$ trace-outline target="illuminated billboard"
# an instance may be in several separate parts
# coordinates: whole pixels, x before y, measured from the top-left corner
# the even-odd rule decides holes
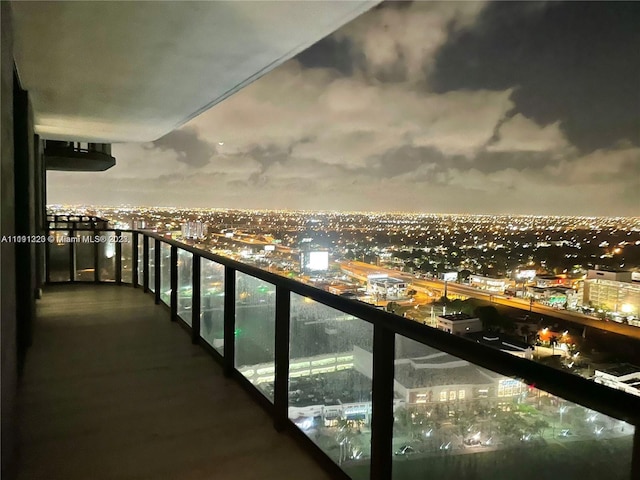
[[[519,279],[525,279],[532,280],[536,275],[536,270],[522,270],[518,272],[517,277]]]
[[[453,282],[457,281],[458,277],[458,272],[448,272],[443,274],[443,281],[448,282]]]
[[[264,251],[274,251],[275,249],[275,245],[269,244],[264,246]]]
[[[312,271],[324,271],[328,270],[329,262],[329,251],[311,251],[306,255],[305,269]]]
[[[300,253],[300,263],[301,271],[306,273],[327,271],[329,268],[329,252],[325,250],[324,251],[316,250],[307,250]]]

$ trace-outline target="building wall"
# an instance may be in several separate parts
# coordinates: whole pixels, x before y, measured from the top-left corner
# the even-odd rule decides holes
[[[473,333],[482,331],[482,321],[478,318],[474,318],[466,320],[458,320],[452,321],[438,317],[437,320],[437,328],[444,331],[457,335],[461,335],[469,333]]]
[[[37,192],[44,192],[42,162],[35,159],[39,154],[39,139],[34,135],[33,118],[28,93],[21,89],[19,80],[14,68],[11,6],[9,2],[0,2],[1,37],[1,131],[0,236],[11,237],[18,235],[33,235],[38,232],[36,226],[41,213],[43,196]],[[36,250],[35,244],[30,242],[3,241],[0,248],[0,295],[1,311],[0,322],[1,360],[1,444],[2,453],[1,458],[2,478],[11,478],[16,474],[13,470],[16,446],[16,403],[19,380],[27,349],[31,342],[31,330],[35,312],[35,301],[38,284],[37,267],[43,260],[43,249]]]
[[[15,231],[16,235],[29,237],[35,235],[36,210],[35,203],[35,157],[33,119],[28,93],[21,88],[18,75],[14,76],[13,95],[14,165],[15,219]],[[32,326],[35,315],[36,278],[35,243],[31,242],[16,242],[14,246],[16,258],[16,301],[18,370],[22,368],[27,349],[30,345],[32,340]]]
[[[630,283],[607,280],[593,279],[591,280],[586,280],[584,286],[584,304],[590,305],[596,307],[602,307],[614,312],[620,312],[624,310],[630,310],[624,313],[639,315],[640,306],[640,285]]]
[[[15,449],[15,430],[17,375],[16,312],[15,244],[3,242],[0,248],[0,299],[1,305],[0,328],[1,350],[1,465],[3,478],[11,477],[10,469]],[[15,220],[13,120],[13,39],[10,16],[10,2],[0,2],[1,40],[1,151],[0,202],[0,232],[2,236],[15,235]]]
[[[587,279],[596,279],[616,281],[625,282],[632,282],[632,271],[617,271],[613,272],[604,270],[596,270],[588,270],[587,275]]]
[[[502,292],[511,285],[511,280],[504,278],[485,277],[478,275],[471,275],[469,278],[470,285],[476,288],[497,292]]]

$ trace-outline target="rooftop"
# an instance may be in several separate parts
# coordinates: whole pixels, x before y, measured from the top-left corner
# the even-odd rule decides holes
[[[438,318],[447,319],[445,320],[454,321],[461,321],[477,319],[477,318],[465,313],[455,313],[453,314],[449,314],[441,316],[438,316]]]
[[[626,363],[621,364],[609,366],[604,368],[596,368],[596,370],[614,376],[619,377],[629,375],[635,373],[640,373],[640,367]]]
[[[507,351],[523,351],[532,347],[530,345],[516,337],[493,332],[475,332],[473,333],[469,333],[464,336],[471,340],[492,347]]]

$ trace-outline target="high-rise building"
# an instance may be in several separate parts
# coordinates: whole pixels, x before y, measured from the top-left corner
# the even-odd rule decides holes
[[[186,239],[202,239],[207,233],[207,225],[202,222],[198,220],[199,221],[190,221],[186,222],[181,225],[181,229],[182,237]]]

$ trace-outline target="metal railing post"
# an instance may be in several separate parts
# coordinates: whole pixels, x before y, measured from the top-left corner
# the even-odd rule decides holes
[[[149,287],[149,237],[143,234],[143,291],[146,293],[150,292]]]
[[[290,327],[290,291],[284,287],[276,285],[275,316],[275,377],[274,400],[274,425],[277,431],[281,431],[285,429],[288,419],[288,397],[289,357]]]
[[[390,480],[392,475],[392,463],[393,449],[392,445],[394,414],[393,416],[394,382],[395,333],[379,324],[374,324],[372,397],[371,459],[370,480]]]
[[[161,276],[161,241],[155,238],[154,257],[154,276],[155,298],[155,304],[160,304]]]
[[[138,251],[139,246],[138,241],[138,232],[131,232],[132,238],[132,283],[134,288],[138,288],[138,280],[139,282],[138,273],[138,264],[139,260]]]
[[[236,278],[236,269],[225,265],[225,278],[224,317],[223,339],[224,337],[224,353],[223,364],[225,376],[230,377],[235,367],[235,314]]]
[[[122,232],[116,229],[115,234],[118,240],[115,245],[116,249],[115,258],[115,278],[116,284],[121,285],[122,283],[122,244],[120,240],[122,240],[123,236]]]
[[[69,244],[69,267],[70,281],[71,283],[75,282],[76,262],[76,243],[72,240],[75,235],[75,231],[73,229],[69,231],[69,239],[71,240]]]
[[[98,247],[102,244],[98,242],[94,242],[90,244],[93,246],[94,268],[94,282],[99,284],[100,280],[99,259],[100,248]],[[94,240],[98,238],[98,231],[93,229]]]
[[[177,311],[178,309],[178,261],[177,247],[172,245],[170,248],[170,286],[171,290],[170,299],[170,308],[171,316],[170,314],[171,321],[176,321],[178,317]]]
[[[201,300],[200,296],[201,290],[201,256],[192,253],[192,304],[191,308],[192,320],[192,343],[195,344],[199,343],[200,333],[200,310]]]
[[[45,283],[50,283],[51,281],[50,258],[50,254],[51,242],[47,240],[45,247]],[[52,232],[51,230],[47,230],[47,236],[51,236]],[[55,242],[55,237],[54,240]]]

